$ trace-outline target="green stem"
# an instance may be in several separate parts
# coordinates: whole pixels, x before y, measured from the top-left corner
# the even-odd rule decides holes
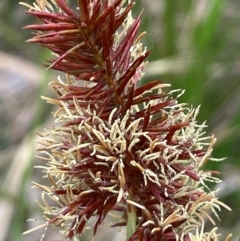
[[[127,203],[127,240],[129,239],[136,230],[136,207],[134,205]],[[132,193],[130,190],[129,200],[133,200],[132,197]]]

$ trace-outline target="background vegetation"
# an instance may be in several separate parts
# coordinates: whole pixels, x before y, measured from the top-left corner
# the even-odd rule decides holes
[[[238,240],[240,236],[240,221],[239,217],[240,211],[240,90],[240,4],[239,0],[142,0],[138,0],[134,12],[135,17],[144,7],[142,30],[147,32],[144,44],[149,48],[153,48],[143,81],[151,79],[161,79],[165,82],[171,83],[173,89],[186,89],[185,93],[180,100],[196,107],[201,104],[198,122],[207,121],[208,127],[206,131],[210,134],[214,133],[218,140],[215,146],[214,157],[228,157],[224,162],[216,162],[209,164],[206,168],[220,171],[223,181],[217,188],[221,188],[220,199],[232,208],[232,212],[223,210],[220,215],[221,220],[218,224],[221,233],[233,233],[233,241]],[[40,218],[39,210],[34,200],[39,194],[37,190],[31,188],[30,180],[38,181],[42,174],[32,169],[33,162],[35,166],[38,161],[33,158],[36,146],[34,142],[36,129],[40,131],[51,124],[50,107],[40,99],[39,95],[52,95],[46,84],[55,77],[43,69],[42,64],[44,59],[49,57],[49,53],[36,45],[24,43],[31,35],[30,31],[22,30],[22,26],[37,21],[24,14],[25,8],[18,5],[18,0],[0,0],[0,77],[1,81],[0,96],[0,180],[1,184],[0,199],[0,241],[40,240],[42,230],[28,236],[22,236],[22,232],[32,226],[37,226],[36,222],[25,223],[27,218]],[[49,241],[58,238],[50,232],[45,240]]]

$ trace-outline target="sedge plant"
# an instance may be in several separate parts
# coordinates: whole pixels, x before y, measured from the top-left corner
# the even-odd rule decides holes
[[[213,170],[203,170],[204,163],[215,159],[211,157],[215,136],[205,136],[205,123],[199,124],[196,119],[199,109],[190,107],[184,103],[179,103],[178,98],[184,91],[169,90],[170,85],[158,80],[143,84],[139,83],[143,75],[147,57],[151,53],[142,45],[141,40],[145,33],[138,33],[142,14],[135,18],[130,14],[135,2],[122,0],[79,0],[68,2],[64,0],[38,0],[32,5],[22,3],[30,9],[26,12],[42,22],[25,27],[34,31],[34,37],[27,42],[39,44],[51,50],[54,59],[47,60],[47,68],[61,71],[60,77],[50,84],[57,94],[56,98],[43,97],[43,99],[57,107],[54,114],[55,124],[53,128],[40,135],[40,158],[45,162],[41,167],[49,184],[34,183],[42,190],[42,199],[40,203],[46,223],[34,229],[50,225],[57,227],[64,233],[66,240],[78,240],[87,229],[91,228],[93,237],[97,238],[99,228],[112,213],[116,219],[111,221],[108,228],[119,226],[126,229],[125,241],[209,241],[218,240],[217,226],[207,232],[204,224],[209,221],[215,226],[214,216],[218,218],[217,212],[223,207],[230,209],[216,197],[217,190],[210,190],[207,182],[221,182],[216,176],[217,172]],[[78,5],[73,8],[71,4]]]

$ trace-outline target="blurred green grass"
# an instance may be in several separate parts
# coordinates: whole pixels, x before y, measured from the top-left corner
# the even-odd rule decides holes
[[[239,228],[240,222],[239,218],[240,208],[240,180],[239,176],[240,170],[240,150],[239,146],[240,140],[240,81],[240,2],[236,0],[183,0],[179,1],[173,0],[161,0],[155,1],[143,0],[137,2],[132,15],[136,16],[144,8],[141,31],[148,31],[143,43],[149,48],[153,48],[143,81],[155,79],[161,79],[165,82],[171,83],[173,89],[186,89],[185,93],[180,100],[196,107],[201,104],[201,108],[198,119],[200,123],[206,120],[208,125],[207,132],[215,135],[218,139],[214,151],[214,157],[228,157],[224,162],[210,163],[206,168],[220,170],[223,180],[223,184],[218,186],[223,188],[220,198],[232,208],[232,212],[223,211],[220,216],[222,220],[218,225],[223,233],[233,232],[234,236],[233,240],[238,240],[240,233]],[[10,0],[3,0],[0,4],[0,50],[23,58],[34,63],[40,67],[46,56],[41,48],[24,42],[31,36],[30,31],[22,30],[23,26],[36,20],[24,14],[25,8],[18,5],[18,1]],[[14,240],[26,240],[20,235],[26,227],[25,220],[31,217],[31,211],[28,207],[29,183],[32,178],[32,162],[30,159],[22,178],[22,184],[17,196],[12,197],[6,190],[0,192],[0,200],[9,200],[15,204],[15,212],[9,227],[9,235],[0,241]],[[25,135],[32,135],[33,131],[46,120],[46,114],[37,114]],[[35,98],[37,113],[44,113],[45,104],[36,96]],[[11,144],[5,135],[5,139],[1,138],[0,153],[6,151]],[[39,89],[44,96],[46,81],[43,87],[39,81]],[[41,70],[40,80],[44,78],[45,71]],[[24,135],[15,142],[17,146],[24,137]],[[30,153],[34,153],[30,146],[25,150]],[[8,171],[9,165],[4,165],[4,172]],[[5,174],[1,172],[1,180],[5,180]],[[4,123],[0,121],[2,129]],[[25,2],[32,3],[29,0]]]

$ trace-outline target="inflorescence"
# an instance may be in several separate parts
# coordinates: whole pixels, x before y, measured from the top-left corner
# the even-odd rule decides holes
[[[27,42],[37,43],[51,50],[56,58],[48,61],[48,67],[64,73],[58,79],[50,84],[58,95],[56,99],[44,97],[46,101],[59,107],[54,114],[56,124],[54,128],[41,135],[40,158],[46,162],[41,168],[50,185],[34,184],[42,189],[42,201],[40,205],[48,224],[58,226],[65,233],[67,241],[78,237],[90,226],[89,221],[93,219],[93,237],[97,234],[98,228],[111,213],[116,213],[118,217],[110,226],[126,226],[131,231],[127,235],[127,241],[157,241],[161,240],[168,241],[181,240],[188,241],[219,240],[215,227],[209,233],[204,230],[204,223],[208,220],[215,225],[209,211],[218,218],[217,212],[222,207],[229,208],[216,198],[217,190],[211,191],[206,182],[220,182],[215,176],[218,172],[202,170],[202,166],[210,159],[215,138],[205,136],[204,128],[205,124],[198,124],[196,120],[199,108],[194,109],[178,102],[178,97],[184,92],[178,91],[167,91],[169,85],[159,81],[152,81],[140,86],[145,61],[149,53],[142,45],[141,40],[145,33],[137,34],[140,24],[141,15],[134,19],[130,13],[135,3],[118,0],[77,0],[77,8],[73,8],[64,0],[36,0],[33,6],[25,4],[29,9],[28,13],[41,20],[41,24],[29,25],[25,28],[36,31],[34,37]]]

